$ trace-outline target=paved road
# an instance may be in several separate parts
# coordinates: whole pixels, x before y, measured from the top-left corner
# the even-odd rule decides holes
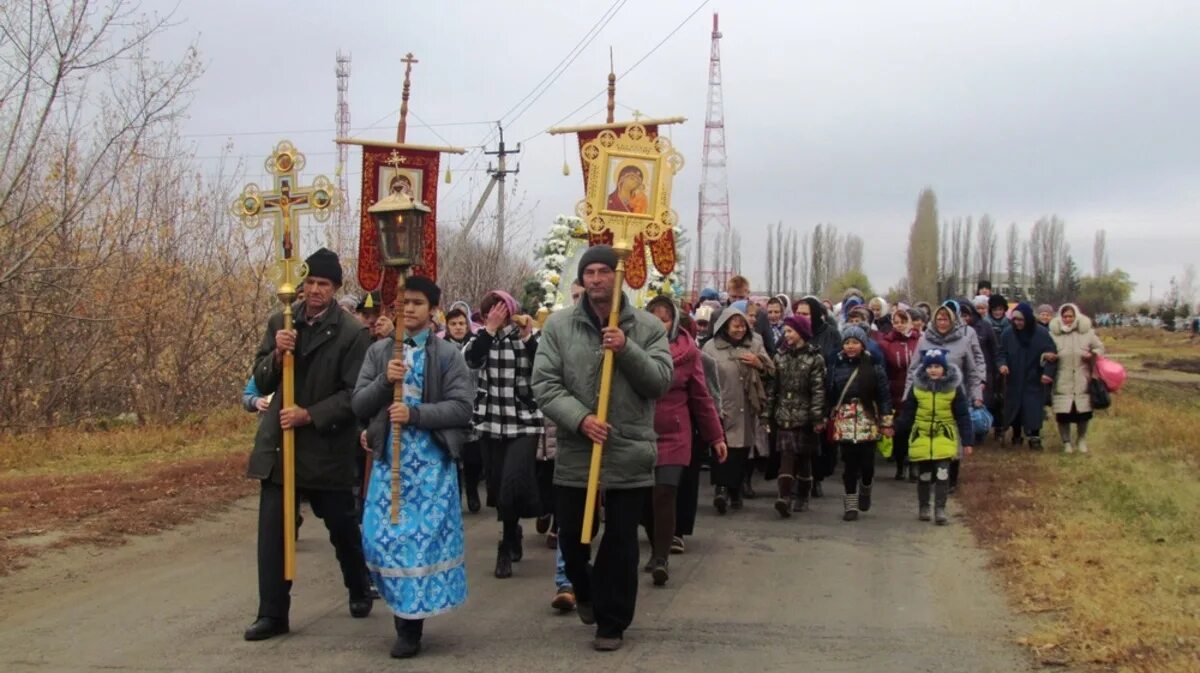
[[[879,480],[875,509],[854,525],[840,521],[840,498],[818,500],[813,512],[778,521],[767,499],[752,500],[743,512],[719,518],[706,507],[686,555],[672,558],[672,580],[668,588],[642,587],[636,621],[621,652],[601,655],[590,650],[591,632],[574,618],[551,611],[553,552],[531,543],[513,579],[501,581],[490,577],[498,525],[482,516],[468,517],[470,599],[466,608],[427,623],[423,656],[405,663],[386,657],[393,638],[390,616],[381,602],[369,620],[350,619],[331,549],[310,517],[302,530],[290,635],[262,643],[244,643],[240,636],[256,610],[254,546],[255,499],[241,501],[216,518],[112,550],[77,549],[40,559],[35,566],[0,581],[0,670],[12,673],[32,671],[267,671],[287,667],[305,671],[374,672],[382,670],[524,672],[567,670],[646,671],[939,671],[1006,672],[1030,670],[1026,656],[1014,642],[1020,625],[1007,608],[962,522],[943,528],[916,522],[910,485]]]

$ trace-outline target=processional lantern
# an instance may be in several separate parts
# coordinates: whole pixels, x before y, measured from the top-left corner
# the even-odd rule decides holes
[[[362,181],[357,278],[363,289],[380,291],[384,305],[396,304],[396,336],[392,358],[402,360],[406,357],[402,310],[404,288],[409,274],[424,276],[437,281],[437,239],[436,212],[440,154],[465,154],[464,148],[415,145],[407,143],[407,118],[411,86],[412,65],[419,62],[410,52],[401,61],[405,64],[400,113],[395,142],[374,141],[351,138],[337,138],[337,144],[362,146]],[[393,422],[391,433],[390,487],[391,497],[390,519],[393,526],[400,523],[402,481],[400,476],[403,425]],[[393,402],[403,403],[403,385],[394,385]],[[373,461],[368,461],[364,485],[369,481]],[[449,182],[449,168],[445,180]]]
[[[376,202],[368,210],[377,228],[381,261],[384,266],[400,269],[402,273],[423,257],[424,249],[424,232],[426,216],[430,213],[430,208],[412,198],[405,192],[395,192]]]

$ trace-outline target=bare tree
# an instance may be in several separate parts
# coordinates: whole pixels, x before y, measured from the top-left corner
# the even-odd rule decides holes
[[[768,292],[773,292],[773,289],[776,285],[775,273],[776,263],[774,245],[774,237],[773,233],[774,225],[768,223],[767,230],[767,248],[766,252],[767,262],[767,284]]]
[[[1042,217],[1034,224],[1030,234],[1030,259],[1034,289],[1039,299],[1046,298],[1053,298],[1061,284],[1060,279],[1064,261],[1069,250],[1065,238],[1065,223],[1056,216],[1049,218]]]
[[[811,278],[810,272],[812,259],[810,255],[810,243],[812,239],[812,232],[806,232],[801,238],[801,246],[798,257],[800,266],[797,278],[797,283],[811,283]],[[806,292],[815,292],[811,285],[806,289],[802,290]],[[797,291],[802,289],[798,286]]]
[[[1007,252],[1006,261],[1007,285],[1011,288],[1016,287],[1019,268],[1022,264],[1023,257],[1020,237],[1018,227],[1016,223],[1012,222],[1009,227],[1007,236],[1006,247]]]
[[[784,223],[780,222],[775,226],[775,282],[773,285],[774,292],[780,292],[784,286],[784,270],[786,267],[786,260],[787,248],[784,244]]]
[[[977,231],[976,257],[977,279],[992,281],[996,270],[997,246],[997,233],[995,224],[990,215],[985,214],[981,217]]]
[[[1184,311],[1189,315],[1196,310],[1197,292],[1199,288],[1197,286],[1197,268],[1195,264],[1188,263],[1185,267],[1184,272],[1178,286],[1178,290],[1179,302]]]

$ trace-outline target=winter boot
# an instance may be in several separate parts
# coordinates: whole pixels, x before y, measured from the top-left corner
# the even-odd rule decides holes
[[[948,482],[939,480],[934,485],[935,496],[934,518],[936,525],[946,525],[948,521],[946,510],[946,506],[949,488]]]
[[[1030,450],[1035,451],[1041,451],[1043,447],[1042,446],[1042,441],[1040,437],[1034,436],[1030,437],[1028,441]]]
[[[753,472],[749,472],[745,477],[741,491],[741,495],[746,499],[754,499],[758,496],[753,486]]]
[[[512,577],[512,559],[510,547],[506,540],[502,540],[499,544],[494,574],[496,578],[504,579]]]
[[[811,488],[808,482],[804,480],[797,480],[800,486],[796,496],[792,500],[792,512],[807,512],[809,508],[809,496]]]
[[[932,484],[928,481],[919,481],[917,491],[918,497],[919,513],[918,517],[920,521],[931,521],[931,505],[930,501],[931,489]]]
[[[394,624],[397,634],[397,638],[390,652],[392,658],[411,658],[419,654],[424,620],[409,620],[394,616]]]
[[[859,483],[859,509],[863,512],[869,511],[871,506],[871,498],[872,484]]]
[[[957,492],[959,472],[961,465],[961,461],[955,460],[951,460],[949,468],[949,486],[948,493],[952,494]]]
[[[743,492],[739,489],[731,489],[729,494],[730,500],[730,506],[733,510],[737,511],[742,509],[744,505],[743,498]]]
[[[728,506],[728,490],[724,487],[718,486],[716,489],[713,504],[719,515],[723,515],[726,514]]]
[[[1084,454],[1088,454],[1089,450],[1086,440],[1082,437],[1079,437],[1077,443],[1077,449],[1079,453]]]
[[[912,463],[908,463],[908,479],[909,483],[914,483],[918,482],[919,477],[918,473],[918,469],[916,465]]]
[[[896,469],[894,479],[896,481],[903,481],[905,478],[905,470],[903,461],[897,460],[896,463]]]
[[[823,497],[823,489],[821,480],[815,478],[812,483],[811,490],[811,498],[819,498]]]
[[[844,497],[844,510],[843,521],[856,521],[859,514],[859,496],[856,494],[846,494]]]
[[[791,514],[791,501],[794,496],[794,478],[788,475],[780,475],[778,478],[778,497],[775,503],[775,508],[781,517],[786,518]]]

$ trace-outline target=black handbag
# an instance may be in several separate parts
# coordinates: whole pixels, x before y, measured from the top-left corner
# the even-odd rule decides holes
[[[1107,387],[1101,379],[1094,376],[1088,381],[1088,389],[1091,405],[1093,410],[1103,410],[1111,407],[1111,397]]]

